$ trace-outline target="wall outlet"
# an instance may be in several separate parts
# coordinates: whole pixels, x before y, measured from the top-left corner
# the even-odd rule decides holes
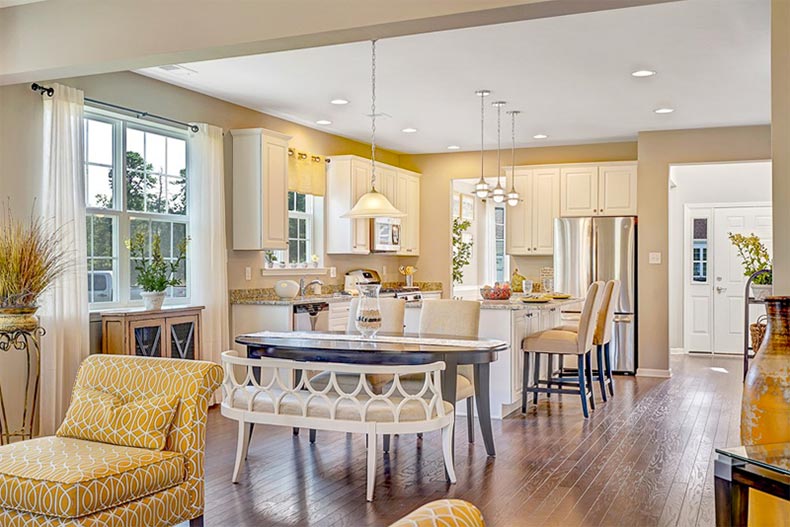
[[[649,255],[649,264],[657,265],[661,264],[662,259],[662,255],[661,252],[650,252]]]
[[[337,268],[333,266],[329,268],[329,274],[330,278],[336,278],[337,276]]]
[[[382,267],[382,275],[387,275],[388,271],[387,267],[388,266],[384,265]]]
[[[250,281],[252,278],[252,276],[251,267],[247,266],[246,268],[245,266],[245,279],[246,281]]]

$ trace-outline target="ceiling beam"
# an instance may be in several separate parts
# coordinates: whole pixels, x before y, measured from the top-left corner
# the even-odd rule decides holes
[[[65,0],[32,3],[0,9],[0,85],[121,71],[167,64],[190,62],[311,47],[526,20],[669,2],[678,0],[337,0],[167,0]]]

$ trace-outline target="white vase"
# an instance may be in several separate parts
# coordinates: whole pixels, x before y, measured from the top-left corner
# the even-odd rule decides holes
[[[772,284],[764,285],[755,284],[751,284],[752,293],[754,298],[757,300],[765,300],[769,296],[773,295],[773,288]]]
[[[148,291],[140,293],[143,300],[144,308],[147,310],[161,310],[165,297],[165,291],[155,292],[146,292]]]

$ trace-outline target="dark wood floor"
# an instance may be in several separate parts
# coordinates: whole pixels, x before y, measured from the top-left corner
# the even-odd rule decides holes
[[[489,526],[714,526],[712,458],[714,447],[739,443],[740,362],[733,358],[672,356],[672,379],[617,378],[615,399],[600,404],[589,420],[582,419],[578,398],[565,395],[562,403],[542,401],[525,415],[494,422],[497,458],[487,458],[480,435],[472,446],[467,443],[466,426],[460,426],[457,434],[456,485],[445,484],[438,433],[428,435],[420,442],[413,435],[395,438],[392,452],[380,460],[374,503],[365,502],[365,445],[363,436],[348,437],[341,433],[320,433],[318,443],[310,446],[306,433],[294,438],[286,428],[260,427],[250,448],[248,461],[239,484],[230,483],[236,440],[236,424],[223,418],[216,408],[210,411],[208,431],[206,525],[211,526],[385,526],[427,501],[445,497],[464,498],[480,506]]]

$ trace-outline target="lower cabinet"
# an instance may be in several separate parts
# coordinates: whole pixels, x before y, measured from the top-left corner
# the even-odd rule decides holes
[[[350,302],[337,302],[329,304],[329,331],[346,331],[350,314]]]
[[[155,311],[148,311],[140,309],[114,310],[102,313],[102,353],[155,357],[175,358],[193,360],[201,358],[202,338],[201,330],[203,306],[174,306]]]

